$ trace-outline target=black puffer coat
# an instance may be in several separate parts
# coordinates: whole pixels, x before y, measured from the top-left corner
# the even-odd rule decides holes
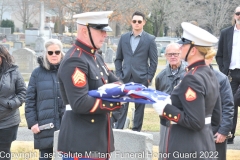
[[[20,73],[17,69],[18,67],[15,65],[11,65],[13,66],[6,71],[7,72],[2,73],[2,77],[0,79],[0,129],[7,128],[17,125],[20,123],[20,117],[19,108],[25,100],[26,90],[25,82],[24,81]]]
[[[58,65],[51,65],[50,70],[45,69],[42,63],[42,57],[38,58],[38,63],[41,65],[33,71],[28,85],[26,99],[25,114],[29,130],[34,125],[38,123],[39,126],[44,125],[50,123],[54,123],[54,128],[46,130],[44,130],[37,134],[34,134],[34,149],[45,149],[53,147],[53,139],[54,131],[59,130],[62,116],[64,112],[65,108],[60,95],[59,84],[57,76]]]

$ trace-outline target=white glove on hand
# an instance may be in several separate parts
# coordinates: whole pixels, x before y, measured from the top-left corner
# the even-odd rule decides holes
[[[156,100],[155,99],[156,103],[153,103],[153,107],[157,113],[161,116],[162,116],[163,111],[166,105],[168,104],[172,104],[170,97],[169,95],[165,100]]]

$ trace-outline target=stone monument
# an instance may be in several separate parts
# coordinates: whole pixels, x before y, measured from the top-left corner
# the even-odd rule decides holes
[[[106,63],[113,63],[115,56],[115,52],[112,48],[108,47],[105,54],[105,58],[104,56],[105,59],[104,59]]]
[[[148,133],[132,131],[130,130],[125,130],[113,129],[115,151],[111,153],[110,159],[108,160],[152,160],[153,156],[154,158],[155,156],[152,151],[153,147],[153,135]],[[59,130],[54,132],[54,143],[53,152],[55,156],[53,159],[56,160],[62,160],[60,153],[57,151],[58,139]]]
[[[12,56],[14,57],[15,64],[20,68],[18,68],[24,79],[25,80],[29,80],[31,74],[34,69],[38,66],[37,61],[37,57],[35,52],[34,51],[27,48],[22,48],[24,49],[19,49],[12,52]]]

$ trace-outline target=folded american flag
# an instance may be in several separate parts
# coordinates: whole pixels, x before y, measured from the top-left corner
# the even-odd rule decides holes
[[[115,102],[130,102],[141,103],[150,104],[154,103],[158,100],[165,100],[166,97],[169,96],[169,95],[163,92],[148,88],[143,85],[138,83],[130,82],[131,83],[122,84],[114,83],[106,84],[101,87],[98,88],[98,90],[92,90],[88,92],[89,95],[96,98],[101,98],[99,99]]]

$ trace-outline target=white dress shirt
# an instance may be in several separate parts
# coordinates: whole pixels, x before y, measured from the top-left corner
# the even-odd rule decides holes
[[[234,28],[233,38],[232,49],[231,62],[229,68],[230,69],[234,70],[235,69],[240,69],[240,29],[239,31],[236,27],[236,24]]]

